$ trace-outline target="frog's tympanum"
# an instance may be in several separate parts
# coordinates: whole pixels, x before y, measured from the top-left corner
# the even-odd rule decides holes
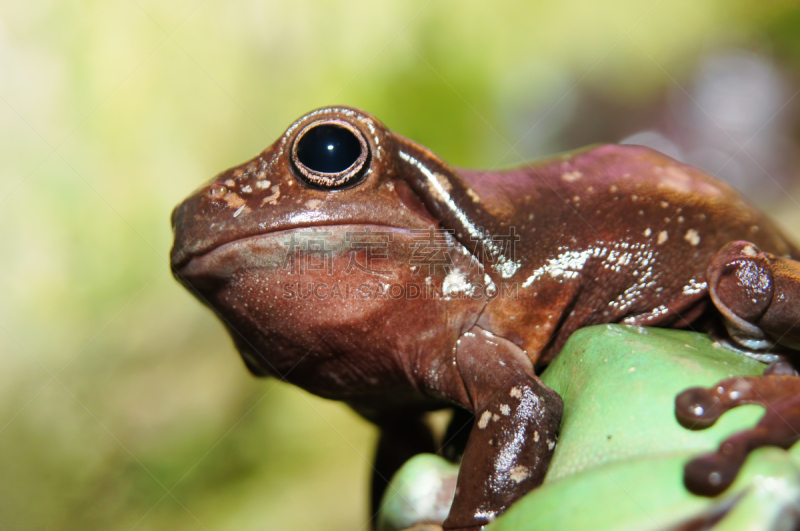
[[[390,475],[411,455],[433,450],[433,440],[420,415],[427,411],[455,405],[474,414],[446,529],[474,529],[486,524],[542,481],[557,441],[562,401],[536,377],[576,329],[592,324],[619,323],[679,328],[718,327],[730,347],[763,356],[800,347],[800,265],[797,251],[768,220],[730,187],[699,170],[642,146],[599,145],[503,171],[478,171],[452,167],[429,150],[393,132],[369,114],[345,106],[317,110],[299,119],[271,146],[250,161],[222,173],[185,200],[173,213],[175,241],[171,256],[174,275],[223,321],[249,369],[257,375],[274,375],[320,396],[344,401],[382,429],[373,482],[376,500]],[[692,491],[711,495],[727,487],[749,451],[763,445],[787,446],[800,437],[800,377],[780,367],[761,376],[725,381],[710,390],[692,389],[677,398],[677,414],[685,425],[696,428],[710,425],[723,411],[742,403],[768,404],[769,411],[755,429],[734,435],[715,453],[687,464],[686,483]]]

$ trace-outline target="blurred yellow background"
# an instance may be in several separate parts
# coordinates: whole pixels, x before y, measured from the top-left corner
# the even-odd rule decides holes
[[[349,104],[370,111],[394,130],[423,143],[456,165],[494,168],[589,143],[626,141],[651,145],[731,181],[772,214],[799,240],[798,137],[800,130],[800,10],[787,1],[567,0],[556,2],[478,2],[473,0],[335,1],[178,0],[169,3],[141,0],[3,2],[0,6],[0,487],[0,529],[249,530],[276,529],[367,530],[367,486],[376,431],[344,407],[271,380],[257,380],[247,373],[220,323],[171,278],[167,259],[171,241],[169,215],[172,207],[213,174],[251,157],[271,143],[297,116],[327,104]]]

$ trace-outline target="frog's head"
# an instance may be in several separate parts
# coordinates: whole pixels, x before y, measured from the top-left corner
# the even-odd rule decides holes
[[[171,254],[173,274],[222,319],[252,372],[277,374],[323,395],[340,395],[348,385],[385,384],[390,375],[403,375],[402,357],[417,349],[421,333],[434,349],[437,341],[448,344],[483,302],[442,292],[443,286],[466,291],[465,285],[483,288],[484,275],[480,265],[448,233],[434,232],[436,248],[420,252],[420,243],[431,242],[430,231],[440,228],[428,198],[413,190],[421,175],[454,175],[450,168],[429,151],[392,132],[371,115],[352,108],[334,107],[313,111],[292,124],[275,143],[253,159],[218,175],[179,205],[171,216],[176,239]],[[424,261],[432,254],[448,254],[453,265],[448,269]],[[440,291],[444,296],[423,297],[426,286]]]

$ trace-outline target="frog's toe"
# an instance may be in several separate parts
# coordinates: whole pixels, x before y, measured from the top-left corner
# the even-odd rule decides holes
[[[766,407],[766,412],[754,428],[737,433],[723,441],[716,451],[694,459],[685,466],[684,481],[689,490],[698,495],[715,496],[731,485],[750,452],[763,446],[774,446],[787,449],[800,439],[800,376],[776,374],[757,377],[740,377],[727,379],[708,389],[694,388],[681,393],[676,400],[676,417],[686,426],[685,420],[698,419],[695,423],[709,425],[724,412],[740,405],[749,404],[758,404]]]
[[[692,460],[684,468],[684,483],[689,491],[699,495],[708,496],[715,496],[726,490],[733,482],[744,461],[740,456],[726,456],[719,453],[710,453]]]
[[[688,429],[703,429],[709,427],[715,423],[723,412],[720,399],[703,388],[698,387],[685,390],[676,397],[675,406],[676,418],[682,426]]]
[[[709,388],[697,387],[685,390],[676,397],[675,406],[676,417],[682,426],[691,429],[704,429],[714,424],[722,414],[731,409],[746,404],[756,404],[768,407],[782,401],[800,391],[800,379],[793,374],[772,374],[765,376],[734,377],[726,379]]]

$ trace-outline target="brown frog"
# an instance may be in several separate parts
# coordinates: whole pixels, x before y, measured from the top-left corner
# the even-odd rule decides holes
[[[685,328],[719,322],[730,346],[765,357],[800,346],[800,267],[798,253],[769,220],[727,185],[700,171],[643,146],[598,145],[503,171],[478,171],[451,167],[431,151],[391,131],[368,113],[345,106],[312,111],[295,122],[274,144],[248,162],[225,171],[187,198],[172,214],[175,240],[171,256],[174,276],[215,312],[229,331],[248,368],[256,375],[274,375],[323,397],[342,400],[382,429],[373,478],[374,503],[392,474],[410,455],[436,449],[421,414],[452,405],[474,414],[446,529],[475,529],[492,521],[518,498],[541,483],[556,444],[562,406],[561,398],[536,377],[576,329],[601,322]],[[799,379],[782,365],[765,376],[748,380],[748,395],[696,389],[679,396],[677,413],[687,426],[709,425],[721,410],[750,400],[781,407],[781,418],[800,429]],[[687,484],[696,491],[711,495],[728,486],[748,451],[762,444],[789,445],[799,436],[766,417],[754,431],[738,434],[735,456],[722,449],[687,466]]]

